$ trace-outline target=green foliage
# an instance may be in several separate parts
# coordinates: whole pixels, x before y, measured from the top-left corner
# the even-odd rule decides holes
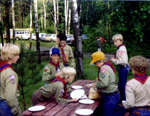
[[[0,21],[0,34],[3,33],[4,33],[4,23]]]
[[[21,95],[21,99],[20,99],[23,104],[24,109],[26,104],[25,102],[28,95],[27,95],[31,88],[34,89],[33,84],[35,84],[41,80],[42,75],[43,74],[39,73],[43,68],[43,64],[40,65],[36,62],[38,62],[38,58],[36,53],[34,51],[30,51],[26,49],[24,49],[24,44],[19,45],[21,46],[21,51],[20,58],[18,62],[14,67],[14,68],[18,75],[19,79],[20,91]]]

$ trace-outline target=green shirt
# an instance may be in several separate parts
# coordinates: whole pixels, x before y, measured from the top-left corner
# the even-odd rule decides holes
[[[55,74],[57,73],[55,66],[50,64],[47,64],[44,70],[44,71],[42,79],[44,82],[48,84],[49,83],[55,78]],[[64,67],[62,63],[60,63],[60,71],[61,71],[63,67]]]
[[[6,68],[8,69],[5,69],[1,72],[0,77],[0,98],[1,100],[5,100],[10,107],[11,108],[11,112],[16,116],[16,115],[19,116],[21,115],[21,110],[19,106],[18,99],[17,97],[19,96],[18,85],[18,77],[15,71],[11,68]]]
[[[100,70],[99,76],[99,80],[101,80],[96,82],[96,87],[101,90],[102,93],[110,93],[115,91],[118,90],[118,86],[116,82],[116,76],[112,69],[112,68],[107,65],[103,65]]]
[[[64,84],[61,82],[55,82],[50,84],[49,84],[46,86],[41,87],[40,90],[40,91],[43,97],[44,95],[45,98],[49,98],[54,96],[55,99],[58,104],[65,104],[72,101],[71,99],[65,99],[63,98],[64,88]],[[71,89],[70,90],[68,85],[67,90],[69,93]]]

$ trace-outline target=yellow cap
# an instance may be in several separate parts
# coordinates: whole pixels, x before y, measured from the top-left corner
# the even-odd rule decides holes
[[[92,55],[92,62],[91,60],[90,64],[96,63],[95,62],[100,60],[105,59],[105,54],[103,52],[97,51],[98,52],[94,52]]]

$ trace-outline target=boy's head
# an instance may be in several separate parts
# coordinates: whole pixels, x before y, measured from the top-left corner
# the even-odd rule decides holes
[[[123,36],[120,34],[115,34],[112,38],[113,41],[115,46],[117,47],[123,43]]]
[[[105,56],[106,55],[102,52],[98,51],[92,54],[92,62],[91,60],[90,64],[94,64],[98,67],[102,67],[101,66],[105,61],[104,62]]]
[[[137,73],[145,73],[147,70],[149,66],[148,67],[148,62],[146,58],[141,56],[135,56],[130,59],[129,64],[131,68],[132,72],[136,74]]]
[[[58,48],[51,48],[49,52],[50,56],[50,57],[54,63],[56,63],[60,60],[59,59],[60,52]]]
[[[61,74],[60,77],[65,79],[67,81],[65,82],[70,82],[71,83],[74,79],[76,74],[76,70],[74,68],[70,67],[65,67],[61,70]]]
[[[63,47],[66,43],[67,38],[65,34],[60,33],[60,34],[57,35],[58,40],[59,39],[61,47],[62,45]]]
[[[16,45],[8,43],[4,45],[1,49],[1,58],[2,60],[8,62],[13,61],[15,61],[11,63],[16,63],[19,57],[20,52],[20,48]]]

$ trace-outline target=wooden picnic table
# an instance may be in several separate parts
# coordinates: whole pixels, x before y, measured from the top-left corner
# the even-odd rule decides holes
[[[94,103],[92,104],[82,104],[78,102],[66,104],[57,104],[54,98],[53,98],[49,100],[38,104],[36,105],[44,105],[46,108],[44,110],[36,112],[32,112],[27,110],[23,112],[23,116],[79,116],[74,112],[78,109],[90,109],[94,111],[98,106],[101,100],[101,99],[94,100]],[[70,85],[72,86],[74,85],[78,85],[82,86],[85,91],[85,93],[88,97],[89,90],[90,89],[86,87],[86,83],[87,84],[94,82],[95,81],[87,80],[79,80]],[[70,96],[69,93],[67,98],[70,99]]]

